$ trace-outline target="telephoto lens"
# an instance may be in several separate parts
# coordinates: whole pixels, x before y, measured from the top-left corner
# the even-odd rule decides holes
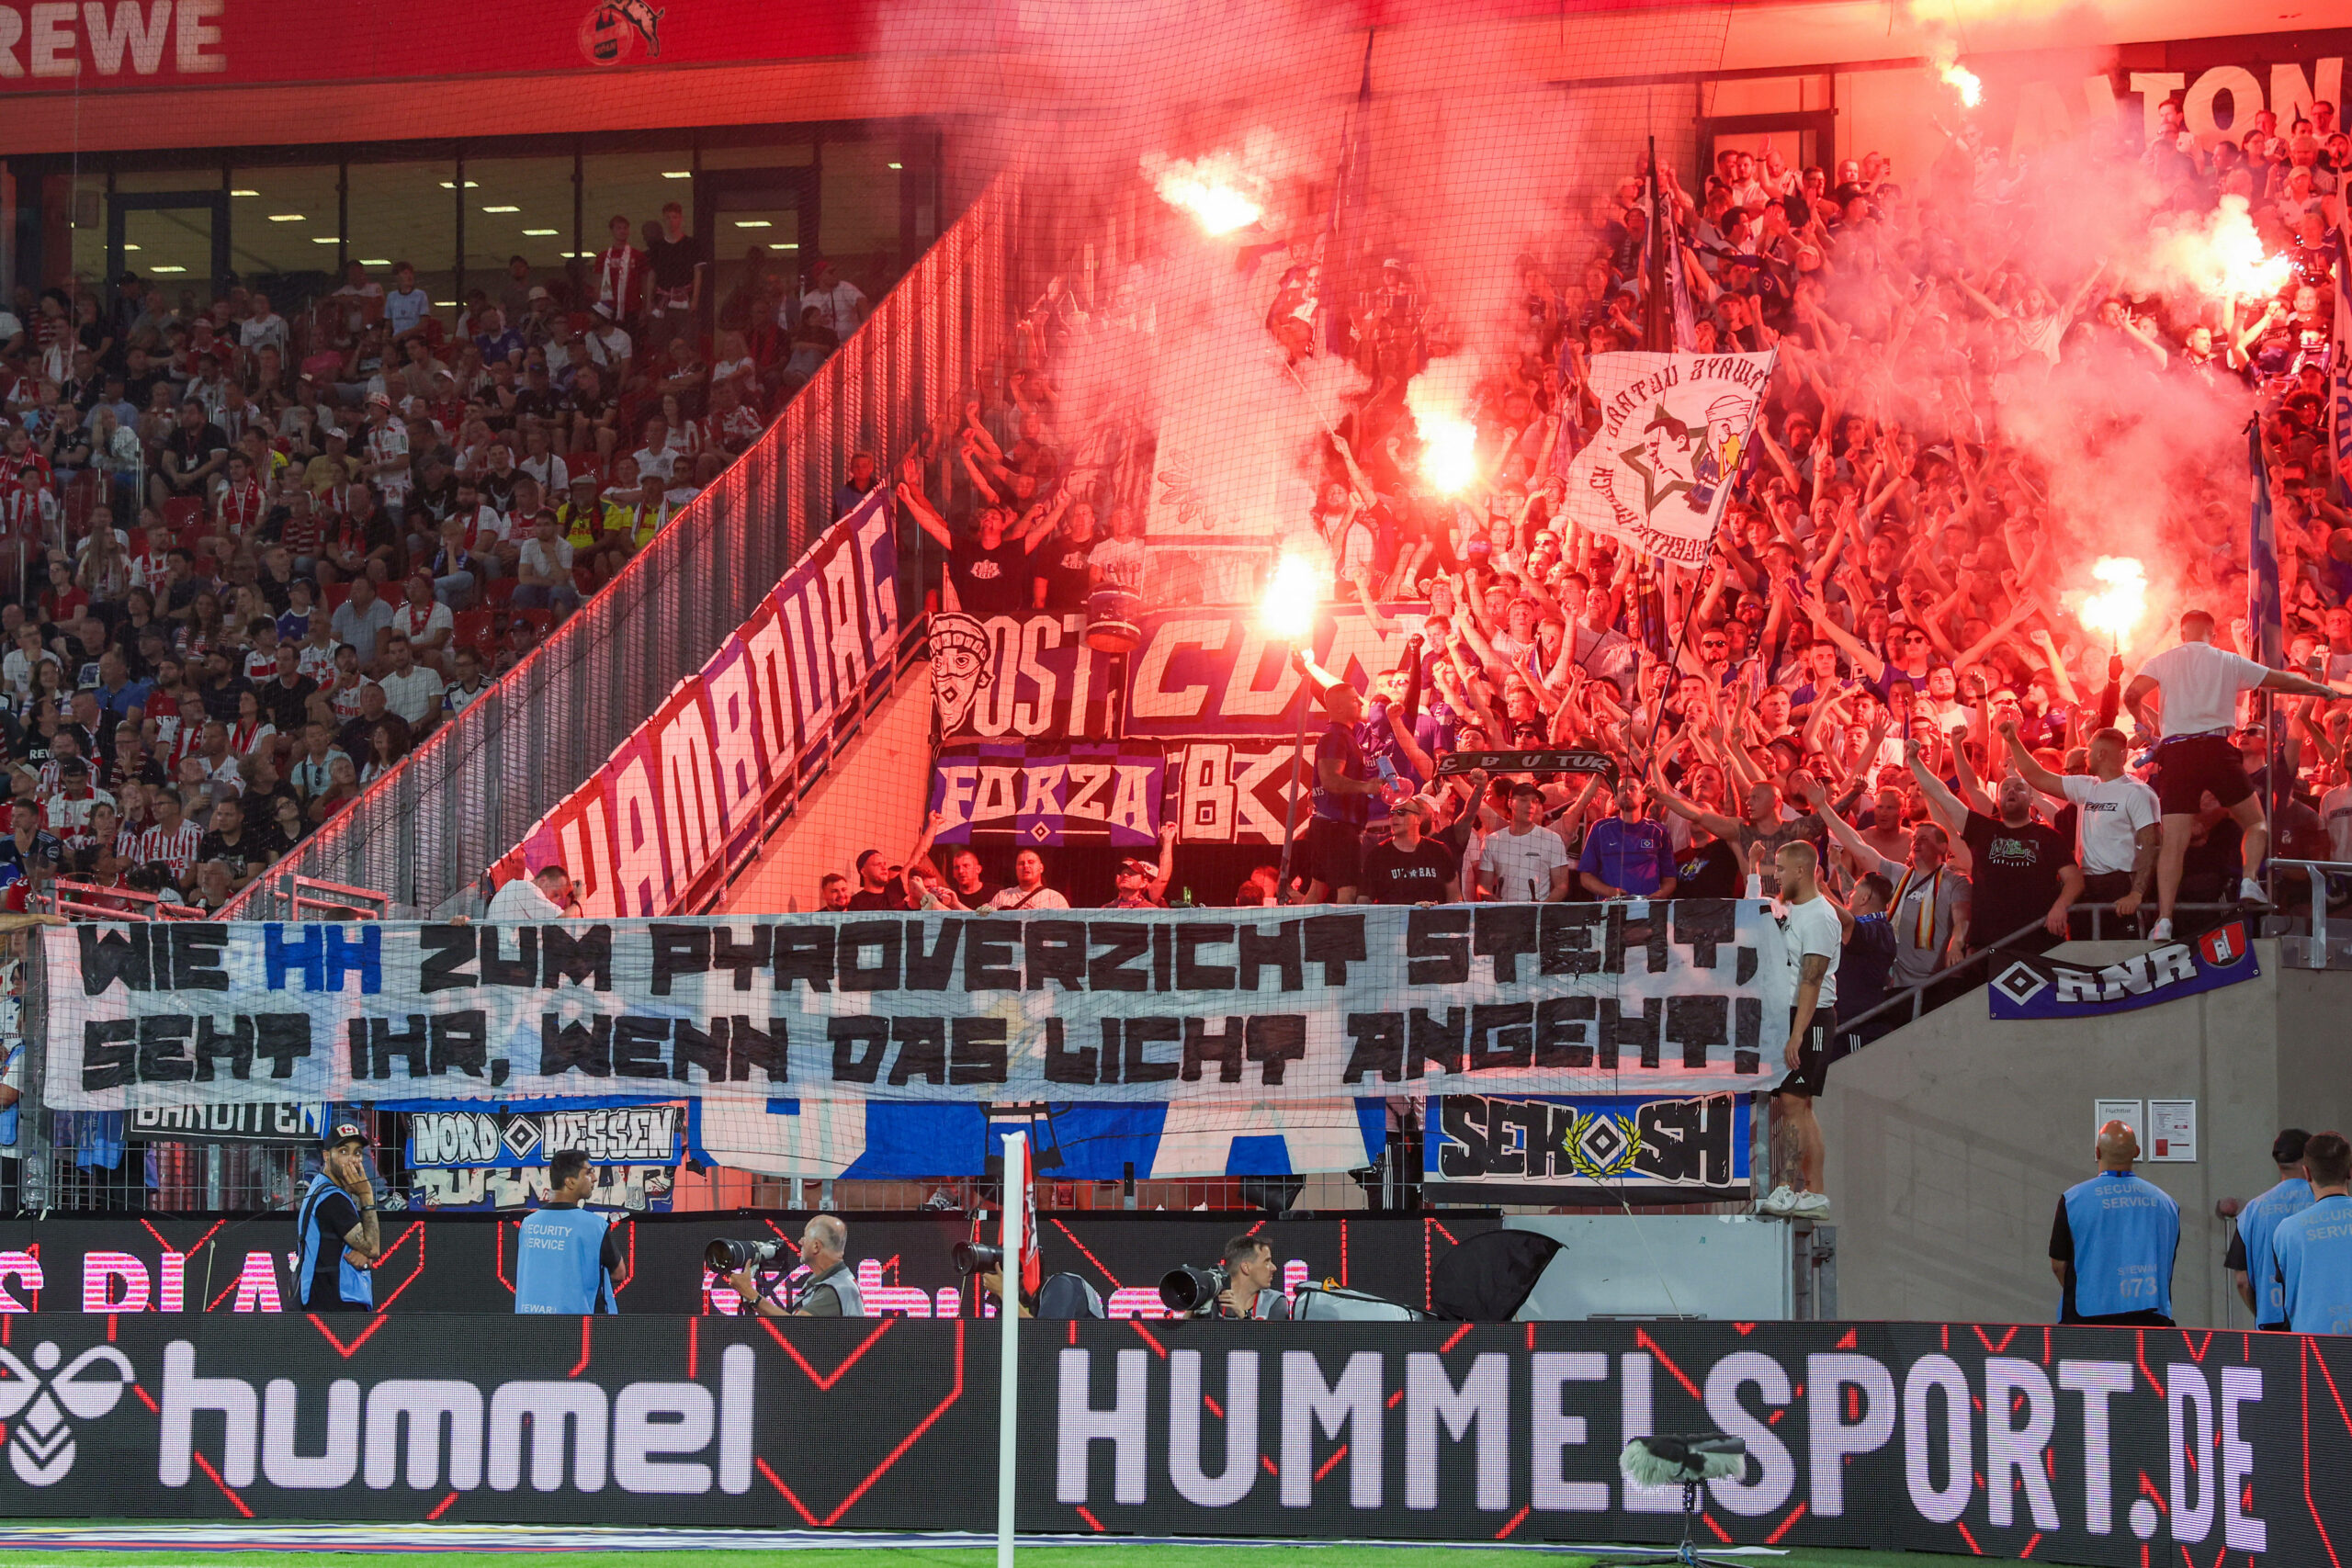
[[[1190,1265],[1181,1265],[1164,1275],[1159,1289],[1162,1301],[1170,1310],[1185,1315],[1204,1315],[1213,1310],[1216,1295],[1226,1289],[1229,1281],[1227,1271],[1222,1267],[1204,1269]]]
[[[781,1244],[774,1240],[749,1242],[718,1238],[707,1245],[705,1257],[707,1269],[723,1276],[732,1275],[756,1264],[765,1264],[774,1258],[781,1248]]]
[[[957,1272],[966,1276],[1000,1270],[1004,1257],[1001,1247],[969,1241],[956,1243],[952,1251],[953,1263]]]

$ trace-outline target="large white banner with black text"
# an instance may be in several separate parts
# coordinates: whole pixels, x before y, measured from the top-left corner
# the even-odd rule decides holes
[[[948,1100],[1335,1100],[1416,1087],[1445,1093],[1687,1093],[1756,1088],[1777,1077],[1790,1002],[1781,929],[1762,902],[1698,901],[1272,911],[1062,911],[1020,915],[816,915],[775,920],[623,920],[537,925],[250,923],[87,924],[42,931],[47,1003],[46,1093],[53,1107],[106,1111],[213,1100],[514,1100],[589,1095]]]

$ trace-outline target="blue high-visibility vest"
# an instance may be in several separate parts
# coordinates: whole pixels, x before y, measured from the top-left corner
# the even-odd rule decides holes
[[[544,1208],[532,1213],[521,1224],[515,1264],[515,1310],[518,1314],[576,1314],[618,1311],[610,1282],[602,1264],[602,1245],[610,1222],[608,1216],[577,1208]]]
[[[0,1147],[12,1149],[17,1145],[21,1100],[12,1101],[5,1110],[0,1110]],[[0,1080],[5,1080],[6,1075],[22,1055],[24,1047],[19,1043],[0,1055]]]
[[[2321,1199],[2280,1224],[2273,1239],[2287,1321],[2296,1332],[2337,1335],[2352,1334],[2352,1198],[2338,1194]]]
[[[2064,1201],[2075,1246],[2075,1313],[2086,1318],[2146,1311],[2171,1316],[2170,1285],[2179,1238],[2178,1207],[2174,1199],[2144,1179],[2130,1172],[2104,1172],[2066,1190]]]
[[[298,1210],[297,1222],[300,1251],[296,1285],[297,1294],[305,1308],[316,1304],[310,1299],[322,1247],[335,1247],[339,1260],[339,1294],[343,1302],[373,1307],[372,1274],[353,1265],[346,1255],[342,1235],[323,1234],[317,1213],[326,1197],[345,1190],[324,1173],[315,1176]]]
[[[2281,1285],[2278,1278],[2275,1238],[2279,1224],[2310,1207],[2314,1201],[2309,1181],[2300,1178],[2286,1179],[2247,1203],[2237,1217],[2237,1231],[2245,1257],[2247,1278],[2256,1296],[2256,1326],[2280,1325],[2287,1322]]]

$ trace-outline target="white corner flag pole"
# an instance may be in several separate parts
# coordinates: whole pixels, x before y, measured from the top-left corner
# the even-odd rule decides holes
[[[997,1555],[998,1568],[1013,1568],[1015,1558],[1016,1452],[1018,1422],[1018,1328],[1027,1203],[1027,1138],[1025,1133],[1012,1133],[1004,1139],[1002,1168],[1003,1218],[1002,1225],[1000,1316],[1001,1321]]]

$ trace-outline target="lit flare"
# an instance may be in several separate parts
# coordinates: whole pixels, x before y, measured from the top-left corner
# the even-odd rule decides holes
[[[1280,558],[1267,587],[1261,607],[1261,624],[1267,634],[1274,639],[1296,643],[1312,630],[1318,598],[1317,575],[1312,564],[1298,555],[1285,553]]]
[[[2118,649],[2128,641],[2145,614],[2147,582],[2143,563],[2135,558],[2101,557],[2092,567],[2092,577],[2102,585],[2086,596],[2077,612],[2078,620],[2088,631],[2107,637]]]
[[[1196,161],[1172,161],[1159,167],[1153,177],[1157,194],[1165,201],[1190,215],[1209,236],[1221,237],[1257,222],[1265,215],[1258,182],[1241,171],[1231,156],[1214,154]]]

